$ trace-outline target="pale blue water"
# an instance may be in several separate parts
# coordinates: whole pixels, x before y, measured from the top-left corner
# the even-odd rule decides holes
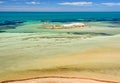
[[[21,24],[25,22],[34,21],[40,21],[44,22],[42,21],[57,22],[91,22],[104,21],[108,22],[108,21],[115,24],[116,22],[116,24],[120,24],[120,12],[0,12],[0,30],[4,28],[15,28],[15,25]],[[5,26],[10,26],[8,27]]]

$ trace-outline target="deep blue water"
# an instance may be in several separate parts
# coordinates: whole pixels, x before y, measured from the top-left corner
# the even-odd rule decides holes
[[[59,22],[71,22],[86,21],[120,21],[120,12],[0,12],[0,23],[2,23],[11,21],[15,22],[14,21],[20,22],[31,21],[44,21]]]

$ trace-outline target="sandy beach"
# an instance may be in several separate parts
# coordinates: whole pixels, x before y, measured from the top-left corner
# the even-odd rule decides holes
[[[77,29],[73,29],[51,30],[52,29],[48,30],[50,32],[47,32],[45,28],[45,30],[41,30],[40,29],[41,33],[8,33],[10,32],[20,31],[20,32],[24,31],[28,29],[35,31],[40,30],[37,28],[33,28],[35,29],[31,28],[39,25],[38,24],[34,24],[30,25],[20,26],[23,28],[19,28],[19,27],[15,30],[11,30],[7,33],[0,33],[0,82],[7,81],[9,81],[6,83],[38,83],[36,82],[43,83],[95,83],[119,83],[120,81],[120,62],[119,64],[120,58],[120,29],[118,28],[105,28],[97,27],[93,26],[92,28]],[[30,79],[28,78],[36,78],[37,76],[38,78],[39,79]],[[39,78],[40,77],[47,77],[47,76],[50,78]],[[10,82],[10,80],[18,80],[16,81]],[[53,75],[54,78],[49,77]],[[83,78],[90,78],[88,79],[81,79]],[[29,79],[29,80],[22,80],[23,79]],[[58,78],[60,77],[66,77],[64,78]],[[76,77],[74,78],[68,78],[70,77]],[[80,79],[75,79],[77,78],[82,78]]]

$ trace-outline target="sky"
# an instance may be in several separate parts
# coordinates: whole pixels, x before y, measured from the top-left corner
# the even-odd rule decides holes
[[[31,11],[35,12],[33,11],[46,12],[70,12],[68,11],[73,12],[85,12],[104,11],[108,12],[111,11],[120,11],[120,0],[0,0],[0,11],[24,11],[28,12]]]

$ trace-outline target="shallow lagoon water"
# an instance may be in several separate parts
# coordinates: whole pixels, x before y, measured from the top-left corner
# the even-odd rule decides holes
[[[58,18],[63,20],[63,17],[69,19],[70,19],[70,17],[74,18],[74,13],[70,13],[70,16],[67,17],[62,14],[58,12],[56,16],[62,16],[62,17],[53,17],[55,13],[50,13],[50,15],[44,13],[40,14],[48,17],[42,17],[38,15],[41,13],[26,13],[20,19],[21,13],[18,13],[17,21],[22,21],[23,23],[4,25],[5,26],[1,29],[2,33],[0,33],[0,81],[20,79],[35,77],[49,76],[70,76],[100,79],[104,80],[120,82],[120,78],[119,80],[120,74],[120,62],[119,64],[120,58],[120,51],[119,53],[120,45],[120,32],[119,17],[119,13],[111,13],[107,15],[109,13],[104,13],[104,15],[111,19],[107,19],[107,21],[95,21],[87,20],[87,22],[81,18],[83,20],[81,21],[77,21],[77,22],[82,22],[89,26],[91,26],[91,28],[87,28],[59,29],[47,29],[43,28],[46,26],[43,21],[42,23],[40,17],[45,19],[46,18]],[[0,19],[3,21],[7,19],[15,22],[15,18],[13,18],[15,14],[13,13],[9,14],[7,13],[6,15],[10,18],[1,17],[5,19]],[[55,24],[59,25],[65,23],[71,23],[76,21],[64,22],[59,22],[47,22],[50,24]],[[118,18],[117,21],[109,20],[112,19],[110,15],[114,15]],[[97,17],[101,18],[103,14],[99,13],[99,15],[96,15],[95,18]],[[81,17],[79,12],[76,14],[79,16],[75,16],[76,18]],[[85,17],[89,14],[83,14],[82,12],[83,17]],[[6,27],[6,29],[2,29],[5,27]],[[35,16],[37,17],[35,19],[34,16]],[[33,17],[31,17],[32,14]],[[96,13],[92,14],[93,15]],[[26,15],[29,14],[28,16]],[[42,20],[45,21],[47,20]]]

